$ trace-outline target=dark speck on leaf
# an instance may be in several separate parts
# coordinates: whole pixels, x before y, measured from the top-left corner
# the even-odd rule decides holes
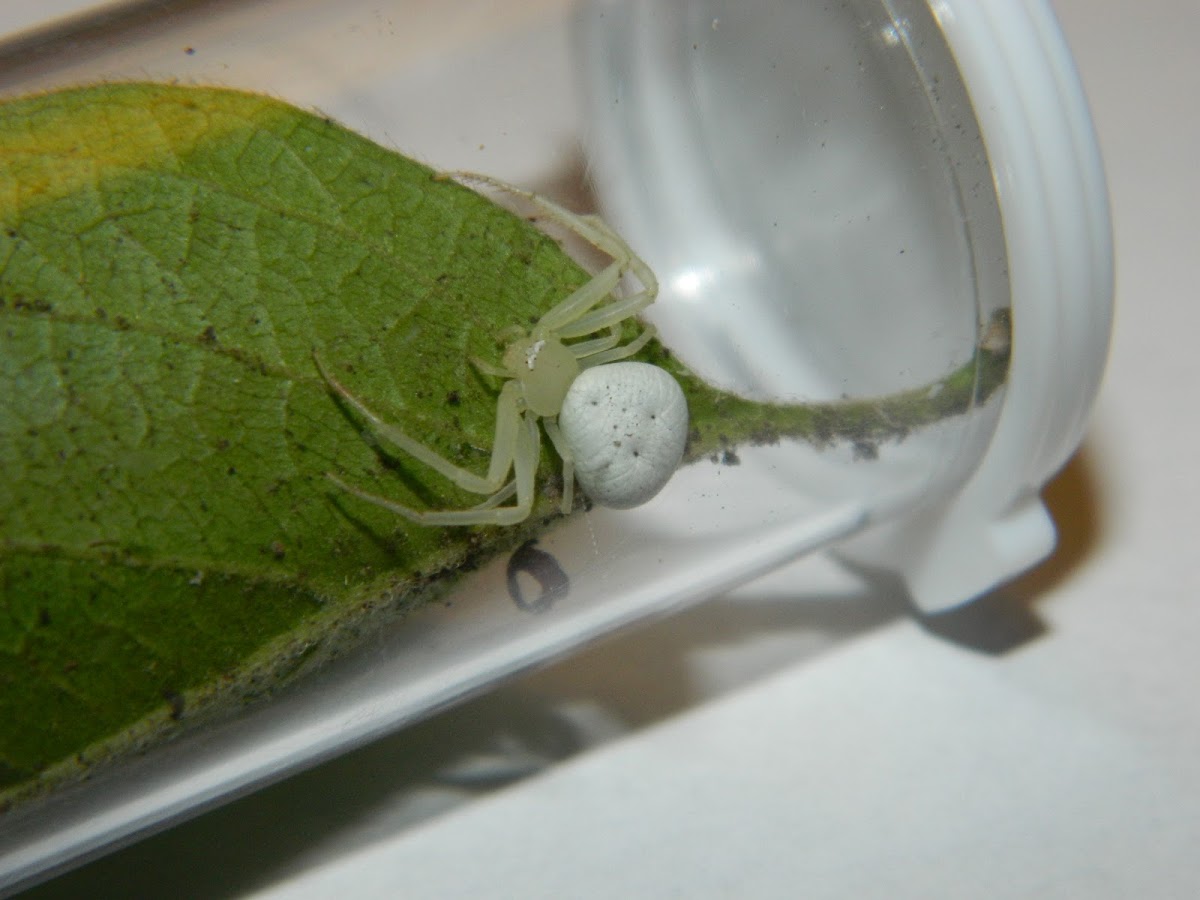
[[[40,313],[47,313],[52,312],[53,308],[48,302],[41,298],[28,299],[22,296],[17,296],[13,302],[13,308],[17,310],[27,310]]]
[[[459,393],[457,390],[451,390],[446,396],[446,404],[454,407],[459,406],[461,401]]]
[[[215,329],[212,325],[208,325],[200,335],[200,341],[207,344],[216,344],[218,341]]]
[[[721,464],[728,466],[735,466],[740,464],[740,458],[734,450],[730,449],[725,449],[722,454],[721,459]]]

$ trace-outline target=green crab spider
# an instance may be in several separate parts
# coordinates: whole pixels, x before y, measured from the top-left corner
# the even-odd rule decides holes
[[[378,415],[333,376],[314,350],[314,362],[326,385],[364,420],[368,430],[379,440],[405,452],[466,491],[487,496],[478,506],[457,510],[417,510],[352,485],[331,471],[326,476],[343,491],[416,523],[437,526],[510,525],[526,520],[532,510],[542,428],[563,462],[562,513],[573,509],[576,476],[585,492],[597,503],[623,509],[646,501],[662,487],[681,460],[687,427],[686,402],[676,381],[662,369],[645,363],[621,362],[644,347],[656,333],[648,324],[636,338],[621,346],[621,324],[653,303],[659,286],[649,266],[599,216],[575,214],[545,198],[486,176],[456,172],[437,177],[487,185],[523,198],[547,218],[581,237],[611,258],[612,262],[544,315],[528,330],[515,325],[502,331],[497,340],[507,342],[499,366],[473,357],[471,362],[481,372],[504,380],[497,402],[493,448],[486,476],[461,468]],[[642,288],[622,297],[616,291],[626,273],[632,273]],[[606,372],[616,373],[617,400],[606,396]],[[565,405],[569,416],[570,428],[559,428]],[[585,371],[601,376],[578,380]],[[579,382],[581,390],[574,397],[571,388]]]

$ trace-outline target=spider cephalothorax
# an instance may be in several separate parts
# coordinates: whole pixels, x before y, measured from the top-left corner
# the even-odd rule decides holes
[[[535,205],[545,216],[579,235],[612,258],[611,264],[545,314],[528,330],[513,325],[498,337],[507,344],[499,365],[472,359],[479,371],[505,380],[497,402],[495,437],[488,472],[484,477],[458,466],[375,414],[330,374],[314,353],[317,368],[328,385],[364,418],[375,435],[424,463],[467,491],[488,496],[480,505],[462,510],[417,510],[355,487],[331,472],[327,477],[347,492],[416,522],[432,525],[512,525],[528,517],[534,500],[534,480],[540,456],[540,423],[563,462],[562,512],[571,511],[576,476],[587,496],[599,504],[623,509],[646,501],[659,491],[679,464],[686,440],[687,410],[681,388],[665,370],[649,364],[624,361],[644,347],[655,333],[648,324],[634,340],[621,345],[622,325],[654,301],[658,285],[651,270],[607,224],[595,216],[578,216],[546,199],[483,176],[459,175],[462,180],[481,182],[518,195]],[[639,281],[642,289],[623,296],[617,290],[627,272]],[[513,506],[501,505],[516,495]]]

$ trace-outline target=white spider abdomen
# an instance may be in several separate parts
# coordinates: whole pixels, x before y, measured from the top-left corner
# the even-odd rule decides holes
[[[576,477],[585,494],[597,504],[620,510],[646,503],[662,489],[681,462],[687,438],[688,412],[683,390],[670,374],[655,365],[625,361],[596,366],[582,371],[568,389],[557,422],[574,460]]]

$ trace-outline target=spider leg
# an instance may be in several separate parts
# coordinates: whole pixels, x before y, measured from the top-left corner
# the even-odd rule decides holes
[[[598,308],[557,329],[559,337],[565,339],[582,336],[613,325],[636,315],[652,303],[655,297],[644,290]]]
[[[625,345],[595,353],[579,359],[580,368],[587,368],[612,362],[627,358],[635,354],[657,335],[657,330],[653,325],[647,324],[640,335]]]
[[[480,373],[500,378],[508,379],[512,377],[510,373],[504,368],[493,364],[474,356],[470,356],[469,361]]]
[[[495,508],[505,501],[516,495],[516,482],[514,480],[505,485],[501,490],[481,503],[471,508],[473,510],[483,510]]]
[[[462,183],[481,184],[521,198],[536,207],[548,218],[578,235],[615,259],[621,260],[633,256],[632,252],[625,243],[611,228],[594,216],[576,214],[543,196],[507,183],[491,176],[463,171],[452,171],[435,175],[436,180],[453,180]]]
[[[616,324],[609,328],[609,332],[606,336],[585,341],[581,341],[567,345],[567,349],[578,359],[590,356],[596,353],[613,348],[620,342],[621,330]]]
[[[625,258],[629,269],[643,286],[643,290],[653,298],[658,294],[658,282],[650,267],[609,224],[596,214],[585,214],[578,217],[601,233],[608,245],[621,250],[620,254],[614,253],[599,243],[595,244],[615,259]]]
[[[544,314],[534,327],[544,333],[552,331],[562,334],[562,326],[577,320],[591,309],[610,297],[619,285],[624,271],[624,263],[618,260],[610,264]],[[584,331],[577,334],[591,333]]]
[[[540,440],[536,417],[529,412],[519,419],[513,454],[515,461],[513,482],[476,507],[462,510],[416,510],[347,483],[330,472],[326,476],[341,489],[367,502],[380,507],[415,523],[434,526],[513,525],[527,518],[532,508],[534,491],[534,479],[538,461]],[[512,495],[515,485],[516,505],[509,507],[493,506]]]
[[[563,491],[560,509],[563,514],[569,514],[573,506],[574,500],[573,496],[575,479],[574,472],[574,457],[566,441],[557,425],[556,418],[543,418],[543,426],[555,450],[562,460]]]
[[[405,452],[441,474],[465,490],[479,494],[493,494],[502,488],[512,463],[517,434],[521,420],[517,405],[518,382],[510,381],[502,388],[497,403],[496,426],[492,455],[487,476],[483,477],[456,465],[425,445],[410,436],[400,428],[383,420],[330,374],[314,350],[313,357],[319,372],[327,385],[366,420],[370,431],[380,439]]]
[[[485,185],[521,197],[539,209],[546,217],[579,236],[611,257],[615,262],[600,272],[589,282],[544,315],[537,324],[547,330],[557,331],[563,336],[581,336],[633,315],[653,302],[658,292],[657,281],[650,268],[614,230],[598,216],[576,214],[540,195],[513,186],[492,177],[466,172],[449,172],[436,177]],[[573,322],[615,290],[626,271],[631,271],[641,284],[642,290],[626,300],[638,299],[624,308],[616,318],[609,318],[584,330],[574,326],[568,333],[561,327]]]

